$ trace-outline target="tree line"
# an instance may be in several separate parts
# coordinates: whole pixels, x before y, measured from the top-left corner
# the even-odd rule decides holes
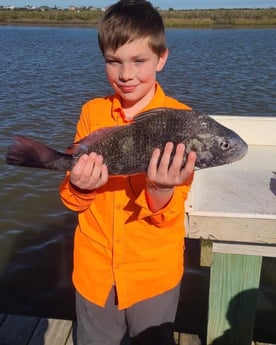
[[[166,27],[172,27],[176,28],[185,27],[205,27],[228,26],[276,26],[276,7],[265,9],[221,9],[199,10],[174,10],[171,8],[168,10],[159,10]],[[71,10],[55,9],[47,9],[42,10],[36,9],[32,10],[21,8],[19,9],[0,9],[0,24],[4,25],[11,24],[23,24],[30,25],[35,24],[68,25],[91,26],[97,26],[103,12],[99,9],[92,10],[84,9]]]

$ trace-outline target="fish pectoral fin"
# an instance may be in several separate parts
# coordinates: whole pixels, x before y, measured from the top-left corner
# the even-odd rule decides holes
[[[97,142],[110,134],[115,132],[119,130],[119,129],[124,126],[117,126],[113,127],[107,127],[99,129],[93,132],[79,141],[74,143],[69,147],[66,150],[65,154],[77,155],[81,153],[87,153],[90,151],[89,148],[90,147],[97,143]]]

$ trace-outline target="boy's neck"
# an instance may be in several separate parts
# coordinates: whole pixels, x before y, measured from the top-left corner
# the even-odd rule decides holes
[[[123,102],[125,101],[121,100],[122,108],[124,112],[125,116],[125,117],[127,120],[131,120],[138,114],[143,111],[144,108],[150,103],[154,96],[155,92],[155,87],[153,88],[148,93],[148,94],[139,101],[134,103]]]
[[[128,120],[132,120],[136,115],[142,111],[144,107],[137,107],[134,106],[130,107],[126,107],[128,108],[122,107],[122,108],[126,119]]]

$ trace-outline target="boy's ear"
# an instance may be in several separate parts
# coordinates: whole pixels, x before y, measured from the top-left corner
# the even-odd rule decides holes
[[[168,58],[169,52],[168,47],[165,52],[159,57],[159,61],[157,65],[156,71],[159,72],[162,70],[166,63]]]

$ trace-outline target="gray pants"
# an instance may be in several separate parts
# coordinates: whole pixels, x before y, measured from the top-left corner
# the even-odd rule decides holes
[[[134,345],[170,345],[174,344],[173,337],[173,324],[175,319],[179,297],[180,285],[158,296],[142,301],[124,310],[118,310],[116,303],[116,289],[112,287],[107,301],[105,307],[100,307],[88,301],[77,292],[76,297],[77,327],[77,345],[120,345],[127,331],[130,337],[130,343]]]

